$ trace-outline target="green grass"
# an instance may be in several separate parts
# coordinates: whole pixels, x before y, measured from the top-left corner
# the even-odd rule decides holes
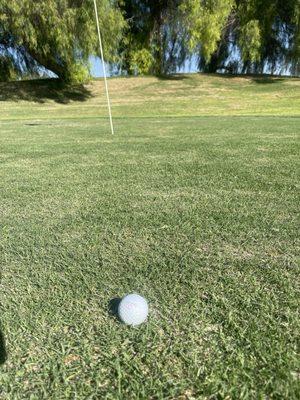
[[[152,77],[146,77],[137,79],[125,78],[118,78],[110,81],[110,90],[113,106],[114,117],[126,118],[130,117],[195,116],[225,116],[242,115],[249,116],[254,115],[267,116],[300,116],[300,78],[294,79],[259,77],[226,77],[210,75],[196,75],[177,75],[170,79],[160,79]],[[15,84],[0,83],[0,120],[23,119],[31,119],[33,114],[35,118],[43,119],[54,118],[93,118],[101,116],[106,117],[107,113],[106,99],[103,92],[103,82],[98,80],[87,86],[74,88],[64,87],[56,82],[43,81],[19,82]]]
[[[109,133],[104,97],[98,81],[85,88],[59,88],[55,82],[0,84],[0,219],[1,223],[0,250],[1,273],[0,288],[0,321],[6,349],[0,344],[0,363],[7,352],[7,358],[0,368],[0,399],[177,399],[296,399],[300,397],[299,327],[299,220],[299,135],[300,128],[299,79],[268,79],[264,82],[253,78],[223,78],[216,76],[194,75],[183,79],[161,80],[150,78],[110,80],[117,133],[113,138]],[[109,300],[136,291],[150,300],[150,321],[136,329],[123,326],[108,312]]]

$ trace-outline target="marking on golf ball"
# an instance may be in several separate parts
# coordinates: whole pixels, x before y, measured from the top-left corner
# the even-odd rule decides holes
[[[121,301],[118,308],[118,313],[121,321],[128,325],[137,326],[146,321],[148,315],[149,309],[146,299],[141,296],[137,294],[129,294],[124,297]]]

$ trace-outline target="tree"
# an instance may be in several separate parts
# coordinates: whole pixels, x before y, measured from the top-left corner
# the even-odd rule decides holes
[[[126,0],[120,5],[123,11],[128,24],[124,45],[120,50],[122,57],[121,70],[125,71],[130,74],[141,73],[150,73],[158,75],[166,74],[175,71],[184,61],[186,57],[186,50],[182,45],[182,32],[179,7],[182,1],[180,0],[159,0],[155,1],[147,0]]]
[[[37,1],[31,0],[0,0],[0,52],[2,59],[6,59],[6,76],[12,68],[19,74],[36,71],[43,67],[53,71],[61,80],[69,81],[82,78],[87,73],[89,56],[97,53],[98,47],[93,4],[93,0],[41,0]],[[121,13],[114,1],[106,0],[97,0],[104,45],[105,59],[114,63],[117,59],[117,49],[119,42],[122,38],[122,32],[125,26],[125,22]]]
[[[199,54],[199,69],[211,72],[227,69],[234,72],[250,72],[259,73],[263,72],[266,66],[272,72],[288,68],[295,73],[299,73],[300,65],[300,5],[299,0],[253,0],[249,1],[239,0],[188,0],[182,2],[181,9],[182,9],[187,32],[187,45],[190,52]],[[229,67],[228,62],[232,58],[234,52],[236,54],[233,69],[233,62]]]
[[[273,74],[276,70],[283,70],[288,67],[292,70],[299,65],[299,58],[294,51],[294,45],[297,41],[297,24],[299,29],[299,17],[297,23],[297,13],[299,16],[299,8],[300,4],[298,0],[266,0],[262,2],[258,0],[252,0],[251,2],[237,1],[238,28],[235,33],[236,40],[241,51],[242,59],[244,61],[243,70],[246,72],[262,73],[267,65],[269,69]]]
[[[182,67],[189,58],[196,55],[200,71],[214,72],[218,71],[254,73],[262,73],[266,67],[272,72],[288,69],[295,74],[300,73],[300,0],[120,0],[97,0],[98,4],[106,60],[118,66],[120,71],[130,74],[143,74],[147,73],[159,75],[175,72]],[[0,77],[12,78],[25,72],[37,72],[44,67],[54,72],[65,81],[83,78],[87,73],[89,56],[96,53],[98,48],[94,17],[93,0],[0,0]]]
[[[186,37],[187,45],[190,51],[199,53],[207,64],[211,59],[212,54],[217,50],[218,44],[221,40],[223,31],[229,16],[234,6],[234,0],[206,0],[202,1],[194,0],[187,0],[182,2],[180,7],[183,15],[183,20],[186,32]]]

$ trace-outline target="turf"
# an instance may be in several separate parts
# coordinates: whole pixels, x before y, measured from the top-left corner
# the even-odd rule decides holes
[[[300,79],[221,78],[217,76],[189,75],[165,80],[150,78],[115,79],[110,82],[117,135],[111,137],[105,111],[105,101],[99,80],[86,87],[62,87],[54,81],[0,84],[0,206],[1,226],[0,249],[1,274],[0,287],[0,398],[7,399],[212,399],[296,399],[300,397],[299,327],[299,179]],[[151,311],[149,322],[136,329],[124,326],[110,313],[112,300],[130,292],[137,292],[149,299]]]

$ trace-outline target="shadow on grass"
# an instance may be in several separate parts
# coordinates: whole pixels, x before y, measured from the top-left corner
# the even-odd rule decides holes
[[[71,101],[84,101],[92,97],[92,93],[83,86],[85,85],[69,85],[64,83],[58,79],[38,79],[40,80],[8,82],[0,82],[0,101],[21,101],[19,100],[41,103],[51,100],[61,104],[67,104]]]
[[[253,81],[259,84],[272,84],[284,81],[284,79],[283,78],[261,77],[257,77],[252,79]]]
[[[228,79],[240,78],[250,80],[256,83],[261,84],[272,84],[282,82],[286,79],[291,77],[285,76],[275,75],[271,75],[263,74],[265,75],[251,74],[241,74],[219,73],[207,73],[201,72],[200,75],[210,77],[218,77]],[[158,76],[158,80],[169,81],[181,81],[186,80],[191,78],[191,75],[183,74],[174,74],[170,75],[164,75]]]
[[[156,77],[160,80],[167,81],[180,81],[185,80],[190,78],[190,77],[184,74],[172,74],[170,75],[160,75]]]
[[[7,359],[7,355],[6,351],[5,342],[4,336],[2,332],[1,327],[0,328],[0,365],[5,363],[6,359]]]
[[[259,84],[271,84],[281,82],[285,80],[285,78],[291,78],[286,76],[272,75],[267,75],[247,74],[240,74],[220,73],[216,73],[212,74],[207,74],[210,75],[227,78],[229,79],[238,78],[244,78],[248,80],[250,79],[251,80]]]
[[[111,299],[108,304],[108,311],[111,316],[115,318],[119,321],[121,321],[120,320],[118,312],[118,308],[121,301],[121,298],[117,297],[112,299]]]

